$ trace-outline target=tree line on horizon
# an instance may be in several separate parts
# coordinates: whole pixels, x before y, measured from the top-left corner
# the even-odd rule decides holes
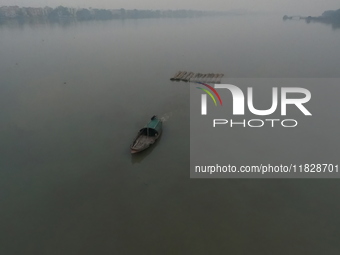
[[[117,9],[111,10],[107,9],[83,8],[79,9],[60,6],[53,8],[49,7],[39,8],[28,7],[8,6],[2,6],[0,9],[0,21],[15,19],[19,20],[40,19],[46,19],[50,21],[67,20],[71,19],[80,21],[89,20],[99,20],[122,19],[131,19],[154,18],[183,18],[205,16],[223,15],[227,12],[209,11],[183,10],[139,10],[135,9],[131,10],[122,9]]]
[[[288,15],[283,16],[283,20],[292,19],[293,19],[296,17],[299,19],[303,19],[304,20],[308,23],[313,22],[318,22],[327,24],[331,24],[333,27],[334,28],[340,28],[340,9],[336,10],[328,10],[323,12],[321,16],[315,16],[317,17],[310,16],[304,17],[298,16],[286,16]]]

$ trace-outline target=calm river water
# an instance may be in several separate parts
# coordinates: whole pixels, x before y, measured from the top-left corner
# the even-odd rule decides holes
[[[237,16],[233,17],[193,19],[163,19],[95,21],[67,24],[10,24],[0,25],[0,255],[31,254],[65,255],[70,254],[232,254],[339,254],[340,208],[339,204],[340,186],[339,180],[198,180],[189,178],[189,84],[168,81],[177,70],[224,73],[226,77],[243,78],[313,78],[340,77],[340,31],[323,24],[307,24],[302,21],[282,21],[282,16]],[[164,119],[164,131],[160,140],[154,147],[139,155],[130,156],[129,146],[137,132],[155,113]],[[320,148],[320,153],[328,153],[324,148]],[[312,137],[317,144],[319,137]]]

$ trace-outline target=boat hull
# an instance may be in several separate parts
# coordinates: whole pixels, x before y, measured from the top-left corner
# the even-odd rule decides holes
[[[159,137],[160,137],[161,133],[158,133],[160,134],[156,137],[151,138],[147,138],[144,136],[138,136],[135,141],[133,145],[132,144],[130,148],[131,154],[133,154],[140,152],[141,152],[147,149],[156,142]]]
[[[131,153],[134,154],[145,150],[155,143],[156,141],[160,136],[162,132],[162,121],[155,116],[153,116],[148,124],[143,128],[139,131],[130,148]]]

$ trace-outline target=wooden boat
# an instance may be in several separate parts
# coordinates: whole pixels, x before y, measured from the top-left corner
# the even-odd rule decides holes
[[[155,142],[160,136],[162,132],[162,121],[155,116],[153,116],[150,121],[144,128],[140,129],[130,148],[131,149],[131,153],[135,153],[140,152],[146,149],[151,145],[155,143]]]

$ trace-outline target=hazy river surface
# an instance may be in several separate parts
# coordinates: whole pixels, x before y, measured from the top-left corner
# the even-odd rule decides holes
[[[232,254],[339,254],[340,208],[339,204],[340,186],[339,180],[198,180],[189,178],[189,84],[168,81],[177,70],[200,72],[223,72],[227,77],[242,78],[268,77],[287,78],[313,78],[340,77],[340,31],[323,24],[307,24],[302,21],[282,21],[281,16],[240,16],[234,17],[191,19],[162,19],[97,21],[66,24],[50,24],[0,25],[0,255],[37,254]],[[164,119],[164,132],[159,142],[151,149],[134,157],[130,155],[129,146],[136,133],[155,113]],[[246,146],[248,141],[237,138],[229,144],[237,142]],[[333,148],[320,148],[320,153],[325,153]],[[323,137],[311,137],[316,144]]]

